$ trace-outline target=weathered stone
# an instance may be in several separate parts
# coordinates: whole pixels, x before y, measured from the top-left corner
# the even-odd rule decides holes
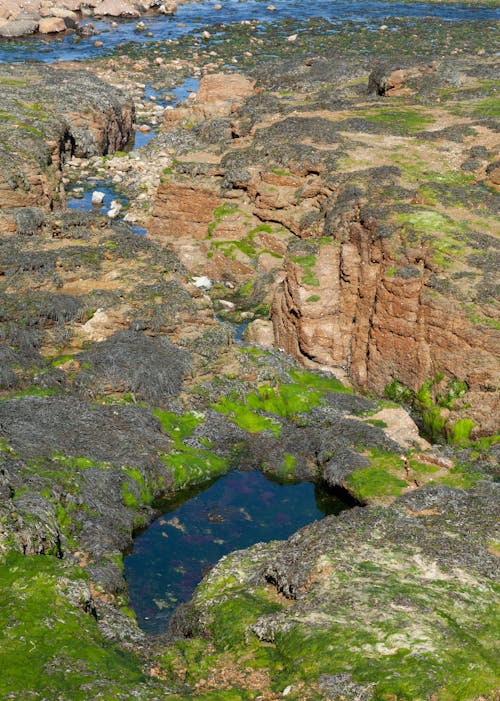
[[[196,186],[190,184],[186,185],[172,181],[164,181],[158,188],[151,219],[149,225],[149,232],[156,237],[168,239],[187,237],[201,240],[206,238],[208,226],[212,220],[214,211],[222,201],[215,190]]]
[[[41,17],[39,24],[38,31],[42,34],[58,33],[66,30],[66,26],[65,22],[63,18],[53,16],[55,17]]]

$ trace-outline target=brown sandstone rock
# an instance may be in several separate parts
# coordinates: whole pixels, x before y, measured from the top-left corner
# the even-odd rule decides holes
[[[249,324],[244,334],[244,340],[261,346],[272,348],[274,345],[274,334],[273,325],[270,320],[260,319],[256,319]]]
[[[43,17],[40,21],[39,25],[38,30],[41,34],[46,34],[57,33],[62,32],[66,30],[66,25],[63,18],[59,17]]]
[[[156,237],[174,239],[180,237],[188,237],[201,240],[207,237],[208,226],[212,220],[215,208],[220,205],[222,201],[215,190],[196,186],[190,183],[186,184],[168,181],[159,185],[149,227],[150,234]]]
[[[429,272],[422,271],[422,277],[407,279],[386,274],[391,263],[380,242],[368,243],[368,237],[353,236],[354,241],[324,245],[319,248],[314,269],[315,285],[307,284],[304,271],[292,258],[288,258],[284,280],[276,290],[271,313],[277,345],[309,365],[345,369],[355,384],[380,394],[388,383],[395,378],[416,392],[427,379],[441,372],[466,382],[469,388],[467,399],[472,406],[468,413],[486,434],[497,431],[500,404],[495,379],[499,376],[498,347],[498,332],[486,326],[479,327],[467,319],[458,303],[440,295],[431,294],[426,285]]]
[[[125,0],[103,0],[94,6],[94,14],[99,16],[130,17],[134,18],[139,16],[139,12],[135,7],[135,6]]]

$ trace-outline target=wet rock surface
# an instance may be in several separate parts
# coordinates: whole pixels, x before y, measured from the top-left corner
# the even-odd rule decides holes
[[[237,654],[243,646],[256,656],[264,655],[273,666],[267,651],[273,649],[274,671],[284,689],[289,684],[306,698],[351,699],[383,698],[385,693],[426,698],[454,687],[457,667],[469,664],[477,640],[481,640],[482,680],[495,677],[490,623],[487,612],[493,609],[499,561],[490,550],[490,517],[496,509],[498,494],[485,484],[467,493],[443,487],[426,487],[398,500],[388,509],[354,509],[334,518],[328,517],[301,530],[284,543],[262,545],[225,557],[203,581],[182,620],[190,635],[199,634]],[[482,693],[476,677],[465,682],[472,696]],[[297,671],[304,670],[308,680],[308,691],[300,690]],[[480,600],[486,616],[477,616],[476,604]]]

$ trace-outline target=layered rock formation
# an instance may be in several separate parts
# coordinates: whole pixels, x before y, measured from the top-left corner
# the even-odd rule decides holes
[[[473,105],[469,117],[457,116],[448,74],[463,70],[463,80],[480,90],[480,83],[461,65],[438,64],[401,70],[381,69],[363,83],[357,78],[339,93],[332,108],[325,99],[320,82],[336,70],[318,60],[298,69],[295,79],[297,91],[312,83],[318,92],[305,103],[301,96],[254,93],[239,107],[227,105],[225,118],[220,110],[216,119],[206,120],[202,90],[193,106],[169,112],[165,127],[170,133],[174,125],[186,125],[192,134],[181,149],[172,149],[177,164],[159,187],[151,221],[151,233],[174,243],[188,269],[237,284],[251,279],[266,267],[268,251],[276,256],[270,268],[276,270],[284,253],[282,271],[274,275],[271,309],[275,343],[311,367],[322,367],[347,375],[355,385],[380,394],[394,379],[416,392],[425,384],[433,384],[434,399],[446,394],[447,382],[460,381],[468,388],[466,399],[443,408],[443,418],[450,426],[466,412],[476,425],[475,435],[494,432],[498,428],[497,355],[498,334],[493,274],[498,246],[494,218],[498,206],[493,192],[484,190],[488,164],[496,139],[486,116]],[[392,86],[405,84],[405,105],[390,103],[391,97],[365,98],[374,85]],[[414,95],[425,94],[426,108],[415,106]],[[450,106],[442,106],[443,90],[448,90]],[[272,83],[279,85],[279,70]],[[260,77],[260,90],[268,77]]]

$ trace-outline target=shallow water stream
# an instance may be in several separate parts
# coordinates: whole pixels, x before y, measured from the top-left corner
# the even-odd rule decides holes
[[[63,37],[31,37],[20,39],[0,41],[0,62],[34,60],[48,62],[89,59],[109,53],[121,44],[132,42],[139,46],[154,41],[174,40],[198,29],[201,33],[203,25],[228,24],[253,20],[270,23],[289,18],[302,21],[311,18],[322,18],[334,22],[349,20],[364,22],[381,22],[388,16],[421,18],[432,17],[450,21],[499,19],[499,9],[477,6],[465,6],[458,4],[438,4],[416,3],[375,0],[317,0],[313,2],[306,0],[275,0],[272,4],[276,8],[274,12],[267,11],[268,2],[263,0],[223,0],[221,10],[215,10],[215,3],[210,0],[201,2],[189,2],[180,6],[175,16],[154,15],[140,17],[147,29],[140,32],[136,30],[137,20],[87,19],[82,24],[91,23],[99,33],[98,37],[104,46],[94,46],[96,36],[81,38],[73,33]],[[112,27],[114,21],[118,26]]]

